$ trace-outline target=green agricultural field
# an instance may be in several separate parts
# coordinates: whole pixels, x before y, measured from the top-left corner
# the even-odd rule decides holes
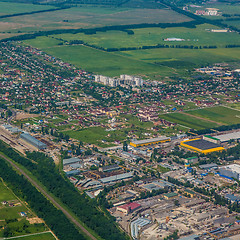
[[[56,7],[44,5],[37,5],[33,4],[19,3],[10,2],[0,1],[0,16],[3,15],[11,14],[22,13],[34,11],[38,11],[43,10],[55,8]]]
[[[196,110],[190,111],[188,112],[189,114],[204,118],[205,119],[209,119],[220,123],[229,125],[232,124],[239,124],[240,122],[240,111],[221,106],[217,107],[207,108]]]
[[[0,24],[0,32],[5,30],[5,31],[17,33],[19,31],[23,32],[27,32],[43,30],[47,30],[73,28],[85,28],[105,26],[112,25],[120,25],[146,23],[164,23],[169,22],[171,23],[191,21],[192,19],[168,9],[147,9],[129,8],[95,7],[71,7],[73,8],[63,10],[38,14],[28,15],[13,17],[5,19],[1,19]]]
[[[215,45],[219,47],[224,47],[228,44],[238,44],[240,40],[239,34],[233,32],[223,33],[217,33],[211,32],[211,29],[219,29],[221,28],[211,25],[207,24],[198,25],[196,28],[187,28],[183,27],[167,28],[164,29],[160,28],[154,28],[134,29],[134,35],[129,35],[125,32],[117,31],[97,32],[97,34],[89,35],[85,35],[84,33],[72,34],[67,34],[53,35],[57,38],[60,38],[67,41],[74,40],[81,40],[89,44],[94,45],[105,48],[123,48],[134,47],[151,46],[159,44],[178,45],[185,45],[204,46]],[[164,41],[164,39],[169,38],[175,38],[173,37],[184,39],[185,41],[178,42],[174,41]]]
[[[47,232],[48,233],[41,233],[36,235],[32,235],[19,238],[20,237],[12,238],[10,239],[15,240],[55,240],[55,238],[51,233]]]
[[[161,118],[178,124],[184,126],[188,128],[196,129],[197,130],[214,127],[217,125],[213,123],[206,120],[199,119],[182,113],[171,113],[169,114],[163,114],[159,116]],[[190,113],[189,111],[188,113]]]
[[[211,49],[176,49],[172,48],[156,49],[141,50],[118,52],[107,52],[80,45],[73,46],[57,45],[56,39],[49,37],[42,37],[25,41],[26,44],[36,47],[50,54],[85,70],[99,74],[110,76],[118,76],[121,74],[133,74],[145,76],[152,78],[160,78],[177,74],[183,75],[188,73],[186,71],[195,67],[204,66],[218,62],[232,62],[240,60],[240,48],[228,49],[223,48]]]
[[[120,56],[114,53],[109,53],[83,46],[56,46],[54,47],[46,48],[42,48],[42,50],[56,57],[60,58],[65,61],[73,64],[78,67],[94,73],[104,74],[108,76],[118,76],[123,73],[128,74],[138,74],[142,75],[149,74],[156,74],[169,75],[173,70],[169,68],[164,66],[159,66],[155,64],[132,59],[124,56]],[[25,42],[35,47],[37,47],[42,44],[38,39],[34,39]]]
[[[219,48],[215,49],[174,49],[171,48],[167,49],[158,49],[142,50],[121,52],[117,52],[117,54],[131,58],[141,60],[145,62],[149,62],[161,65],[162,66],[168,66],[174,68],[179,68],[183,70],[203,65],[204,66],[218,62],[231,62],[240,60],[240,48],[232,49]]]

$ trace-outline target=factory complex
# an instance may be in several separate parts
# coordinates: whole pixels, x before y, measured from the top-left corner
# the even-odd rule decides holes
[[[134,147],[138,147],[150,145],[155,144],[167,142],[171,141],[171,139],[170,138],[165,136],[161,136],[161,137],[154,138],[142,140],[131,141],[130,144],[130,145]]]

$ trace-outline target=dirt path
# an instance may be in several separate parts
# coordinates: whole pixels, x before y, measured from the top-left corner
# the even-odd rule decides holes
[[[220,126],[223,125],[224,125],[224,124],[211,120],[201,117],[194,115],[184,112],[181,113],[184,114],[188,116],[192,117],[206,121],[214,123]]]

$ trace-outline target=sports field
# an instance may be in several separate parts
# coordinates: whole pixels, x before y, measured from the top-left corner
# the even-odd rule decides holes
[[[219,29],[221,28],[208,24],[198,25],[196,28],[177,27],[171,28],[155,28],[133,29],[134,33],[133,35],[129,35],[125,32],[117,31],[97,32],[97,34],[89,35],[85,35],[84,33],[72,34],[65,34],[53,35],[57,38],[60,38],[67,41],[74,40],[81,40],[89,44],[105,48],[121,48],[149,46],[153,46],[158,44],[179,45],[207,46],[214,45],[220,47],[224,47],[228,44],[238,44],[240,39],[239,34],[233,32],[221,33],[211,32],[212,29]],[[179,38],[185,41],[163,41],[168,38]]]

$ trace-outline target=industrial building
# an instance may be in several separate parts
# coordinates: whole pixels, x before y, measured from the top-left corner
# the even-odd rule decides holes
[[[10,125],[5,124],[1,126],[5,127],[4,128],[12,133],[18,133],[22,132],[22,130],[16,127],[14,127]]]
[[[233,164],[229,165],[222,167],[219,169],[219,173],[224,176],[231,177],[229,178],[234,178],[240,180],[240,165],[238,164]]]
[[[167,142],[171,141],[171,139],[170,138],[165,136],[161,136],[161,137],[154,138],[141,140],[132,141],[131,140],[130,145],[134,147],[145,146],[155,144]]]
[[[47,147],[47,145],[38,140],[29,134],[27,133],[22,133],[21,135],[20,133],[20,138],[24,140],[35,147],[41,150],[42,149],[48,148]]]
[[[126,214],[128,214],[140,208],[142,206],[138,203],[136,202],[133,202],[119,206],[117,206],[116,210],[120,211]]]
[[[108,184],[118,181],[130,179],[133,177],[134,173],[133,172],[130,172],[126,173],[120,174],[113,176],[107,177],[99,179],[99,181],[103,183],[104,184]]]
[[[196,138],[194,139],[186,140],[181,142],[180,145],[180,146],[196,152],[207,154],[212,152],[216,152],[223,151],[224,149],[223,147],[218,144],[211,142],[200,138]]]
[[[68,165],[72,164],[81,163],[81,160],[80,159],[76,157],[71,157],[73,158],[65,159],[63,161],[63,165]]]
[[[221,143],[226,142],[230,140],[236,140],[240,139],[240,131],[236,131],[236,132],[229,133],[220,135],[214,136],[214,138],[217,138]]]
[[[140,232],[141,228],[151,223],[151,220],[144,218],[139,218],[137,219],[132,222],[131,223],[131,235],[134,240],[140,239],[138,238],[139,236],[138,237],[139,233],[139,230]]]

